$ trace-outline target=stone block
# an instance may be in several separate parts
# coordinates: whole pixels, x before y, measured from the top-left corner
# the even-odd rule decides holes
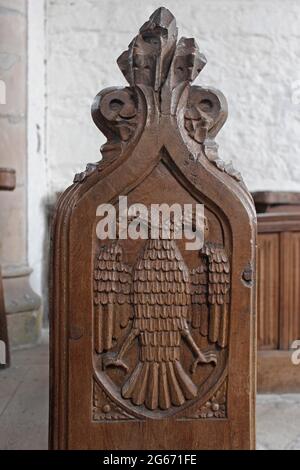
[[[20,313],[16,313],[7,315],[8,330],[10,346],[13,349],[17,348],[26,347],[37,344],[39,342],[41,333],[41,328],[42,316],[40,308],[39,310],[29,311]]]
[[[18,265],[26,262],[26,219],[27,215],[26,198],[26,190],[24,186],[18,186],[18,174],[17,176],[17,188],[12,192],[2,192],[0,200],[1,215],[0,222],[0,261],[2,265],[9,265],[14,264]]]
[[[14,120],[7,118],[1,118],[0,135],[0,144],[1,166],[3,167],[12,168],[17,171],[17,180],[19,186],[25,184],[27,168],[26,167],[26,153],[27,137],[27,133],[26,124],[24,119],[18,120]]]

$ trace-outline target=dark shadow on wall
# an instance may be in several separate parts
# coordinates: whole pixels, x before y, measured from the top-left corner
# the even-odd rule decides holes
[[[45,213],[45,234],[43,244],[43,261],[42,276],[43,303],[43,328],[49,328],[50,302],[49,294],[50,292],[51,268],[51,238],[52,228],[55,210],[58,199],[61,193],[56,193],[51,199],[51,201],[47,198],[44,199],[42,203]]]

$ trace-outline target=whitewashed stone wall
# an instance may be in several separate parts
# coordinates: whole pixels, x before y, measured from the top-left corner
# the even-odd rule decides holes
[[[43,296],[46,286],[47,275],[44,262],[47,257],[47,241],[46,222],[47,218],[46,210],[48,198],[50,191],[50,178],[48,174],[48,162],[46,152],[45,126],[46,122],[46,103],[45,99],[46,89],[46,68],[45,55],[46,51],[45,32],[45,4],[43,0],[28,0],[28,107],[28,117],[27,121],[28,131],[28,194],[27,198],[28,214],[28,252],[29,264],[32,268],[31,282],[36,292]]]
[[[47,119],[47,154],[51,192],[63,190],[72,180],[73,174],[84,167],[87,162],[97,161],[99,157],[99,148],[104,139],[92,122],[90,116],[90,105],[95,94],[104,87],[126,83],[116,65],[116,59],[154,9],[162,5],[170,9],[177,18],[180,34],[197,38],[201,50],[207,57],[208,63],[196,83],[210,85],[221,89],[229,101],[229,119],[218,138],[222,158],[233,162],[241,171],[250,189],[300,190],[300,0],[174,0],[47,0],[47,42],[48,46],[47,81],[48,102]]]

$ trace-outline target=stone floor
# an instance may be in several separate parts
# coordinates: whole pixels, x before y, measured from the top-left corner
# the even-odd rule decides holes
[[[47,449],[48,392],[48,345],[42,345],[35,348],[14,352],[12,359],[12,365],[9,369],[0,371],[0,449]],[[288,394],[286,395],[259,395],[257,401],[257,449],[300,449],[300,394]]]

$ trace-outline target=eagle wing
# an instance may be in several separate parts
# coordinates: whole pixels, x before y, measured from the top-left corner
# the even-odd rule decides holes
[[[99,253],[97,255],[94,274],[94,339],[96,352],[100,354],[113,348],[120,334],[120,331],[127,326],[132,316],[132,312],[130,304],[131,285],[132,283],[131,268],[123,262],[123,250],[117,240],[110,244],[101,246]]]
[[[200,252],[201,258],[201,265],[191,272],[192,310],[192,326],[199,329],[201,334],[208,337],[209,341],[217,344],[223,348],[227,346],[228,326],[229,305],[230,297],[230,265],[227,254],[223,246],[211,244],[205,244]]]
[[[208,265],[206,256],[201,256],[201,264],[196,268],[192,270],[190,274],[191,282],[191,296],[192,310],[191,323],[193,328],[199,328],[200,332],[203,336],[208,336],[208,307],[207,303],[208,293]]]

